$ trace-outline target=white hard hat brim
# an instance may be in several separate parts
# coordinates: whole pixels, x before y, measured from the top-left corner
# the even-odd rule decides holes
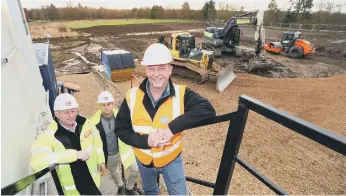
[[[115,100],[111,100],[107,101],[99,101],[96,103],[100,104],[109,103],[113,103],[114,101]]]
[[[77,104],[72,105],[74,106],[66,107],[68,106],[62,107],[54,107],[54,111],[62,111],[72,109],[76,109],[80,106]]]
[[[159,61],[161,62],[157,62],[149,61],[151,62],[141,61],[141,65],[146,66],[160,65],[171,64],[173,61],[173,59],[165,62]]]

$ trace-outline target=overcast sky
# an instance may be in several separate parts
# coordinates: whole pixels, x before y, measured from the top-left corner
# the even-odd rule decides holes
[[[53,4],[58,7],[66,6],[67,3],[70,2],[74,5],[80,3],[84,6],[111,8],[124,9],[130,9],[136,7],[150,7],[154,5],[160,5],[164,7],[180,8],[184,2],[188,2],[192,10],[193,9],[201,9],[201,8],[206,0],[21,0],[23,7],[30,9],[31,8],[40,8],[41,6]],[[229,3],[227,4],[240,8],[238,7],[244,6],[246,10],[261,9],[266,9],[270,0],[215,0],[216,4],[216,8],[218,8],[219,3]],[[289,6],[288,0],[277,0],[278,4],[280,8],[288,8]],[[346,12],[346,0],[334,0],[335,4],[343,4],[342,12]],[[322,0],[313,0],[315,5],[314,9],[316,9]],[[323,0],[325,2],[333,0]]]

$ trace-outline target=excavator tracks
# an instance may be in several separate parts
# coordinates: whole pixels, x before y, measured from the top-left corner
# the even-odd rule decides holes
[[[182,61],[174,59],[173,63],[170,64],[173,66],[173,74],[178,76],[180,77],[192,79],[194,82],[198,83],[202,83],[208,80],[209,78],[208,71],[200,68],[197,66],[188,61]]]
[[[220,48],[215,47],[211,44],[207,43],[202,43],[201,45],[202,47],[200,48],[207,50],[212,51],[214,52],[214,56],[217,58],[221,57],[222,56],[222,52]]]

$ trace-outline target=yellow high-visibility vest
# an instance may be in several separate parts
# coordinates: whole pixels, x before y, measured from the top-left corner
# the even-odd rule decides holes
[[[152,121],[150,116],[146,110],[143,104],[143,99],[145,94],[142,90],[137,87],[131,89],[127,92],[126,99],[129,106],[132,124],[134,131],[141,134],[150,134],[153,130],[168,129],[168,123],[184,113],[184,103],[185,85],[174,85],[175,92],[175,96],[170,97],[159,107],[155,116]],[[137,158],[142,164],[147,165],[153,163],[155,167],[162,167],[168,164],[174,160],[182,151],[182,132],[174,135],[170,141],[171,144],[162,148],[158,148],[144,149],[134,148],[134,151]]]

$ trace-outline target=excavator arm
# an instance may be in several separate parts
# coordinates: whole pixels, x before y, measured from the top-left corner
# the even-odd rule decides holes
[[[263,22],[264,12],[263,10],[258,10],[256,16],[256,20],[254,24],[255,34],[255,41],[256,43],[255,48],[255,52],[256,56],[263,56],[263,51],[265,40],[265,30]]]
[[[265,30],[263,25],[263,21],[264,11],[262,10],[256,10],[258,11],[249,12],[244,14],[238,15],[232,17],[226,22],[220,35],[220,39],[221,38],[226,42],[230,42],[228,41],[234,39],[234,38],[230,36],[234,36],[231,31],[232,31],[232,28],[239,25],[248,24],[252,25],[254,30],[255,30],[255,42],[256,40],[255,51],[256,55],[258,55],[262,54],[264,44],[265,40]]]
[[[220,33],[220,37],[223,38],[227,37],[227,36],[229,33],[230,29],[236,25],[245,24],[251,24],[256,25],[256,17],[253,16],[254,14],[258,12],[258,11],[254,12],[249,12],[244,14],[238,15],[232,17],[224,24],[222,32]]]

